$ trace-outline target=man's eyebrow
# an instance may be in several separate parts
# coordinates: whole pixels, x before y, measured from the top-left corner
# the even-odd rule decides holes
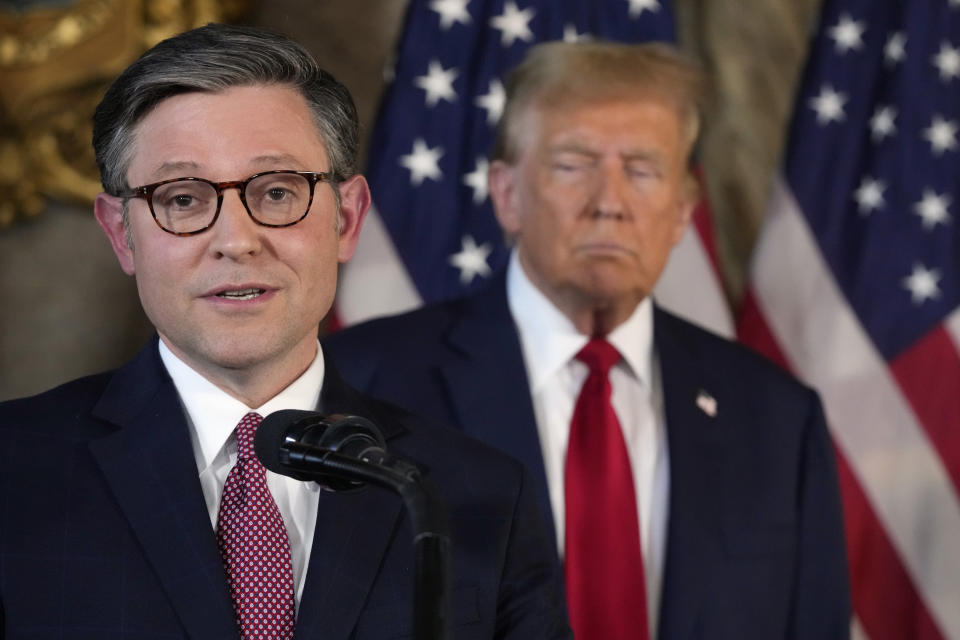
[[[582,144],[574,142],[564,142],[548,148],[547,152],[549,156],[567,153],[571,153],[581,155],[592,158],[599,157],[600,153],[589,148]],[[636,149],[623,152],[619,155],[624,162],[646,162],[659,163],[663,162],[664,156],[661,152],[655,150]]]
[[[250,165],[263,167],[267,166],[273,168],[303,168],[303,164],[293,155],[283,153],[281,154],[267,154],[255,157],[250,160]],[[173,177],[184,176],[194,174],[201,168],[200,164],[193,161],[185,160],[183,161],[166,161],[157,166],[153,172],[154,176],[177,174]]]
[[[292,164],[297,165],[303,165],[297,158],[290,154],[283,153],[281,154],[267,154],[255,157],[249,162],[252,164],[273,164],[277,165],[282,164],[288,165]]]
[[[629,151],[622,154],[622,158],[628,162],[633,161],[661,162],[664,158],[664,154],[658,151],[652,150],[636,150],[634,151]]]
[[[188,171],[195,171],[200,167],[197,163],[190,161],[177,161],[169,162],[169,161],[161,164],[153,171],[154,175],[159,174],[167,174],[172,173],[175,171],[181,172]]]
[[[551,147],[547,150],[549,154],[573,153],[590,156],[594,156],[598,155],[597,153],[586,146],[582,144],[574,142],[564,142]]]

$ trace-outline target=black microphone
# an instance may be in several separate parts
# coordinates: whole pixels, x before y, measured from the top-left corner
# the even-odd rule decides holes
[[[274,472],[301,480],[314,480],[334,491],[346,491],[362,487],[366,481],[377,481],[387,471],[394,481],[415,481],[420,474],[415,466],[387,453],[385,440],[379,429],[369,420],[360,416],[336,414],[327,416],[311,411],[287,409],[272,413],[266,417],[256,431],[254,442],[255,453],[265,468]]]
[[[414,637],[418,640],[449,640],[449,630],[450,536],[446,510],[435,489],[414,464],[387,453],[385,439],[377,427],[366,418],[350,415],[323,415],[312,411],[282,410],[268,415],[256,430],[254,441],[255,453],[263,465],[271,471],[301,480],[313,480],[334,491],[347,491],[359,488],[368,482],[394,491],[402,497],[410,517],[414,535]]]

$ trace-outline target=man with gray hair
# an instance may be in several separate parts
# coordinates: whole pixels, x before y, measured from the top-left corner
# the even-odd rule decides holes
[[[253,451],[253,436],[264,417],[282,408],[363,416],[379,427],[390,452],[417,465],[448,508],[450,535],[449,627],[455,639],[569,638],[556,563],[539,520],[532,481],[519,463],[450,429],[436,429],[346,386],[318,345],[318,329],[334,298],[338,265],[351,257],[371,197],[365,180],[357,171],[357,115],[349,93],[299,46],[282,37],[253,29],[210,25],[162,41],[127,68],[110,87],[94,115],[94,147],[104,187],[94,211],[125,273],[135,277],[140,299],[158,335],[121,369],[73,381],[39,396],[0,403],[0,638],[47,638],[348,639],[408,638],[413,631],[414,550],[410,520],[399,497],[373,488],[347,493],[266,471]]]
[[[698,68],[668,44],[629,45],[594,42],[537,45],[507,79],[506,102],[491,160],[488,183],[498,222],[515,244],[508,268],[480,294],[361,325],[324,338],[324,344],[354,385],[501,448],[523,461],[537,480],[541,509],[553,525],[557,555],[563,559],[571,624],[578,640],[840,638],[849,635],[849,599],[841,512],[831,443],[817,394],[758,356],[659,309],[650,296],[671,251],[687,227],[698,196],[689,164],[699,129],[703,79]]]

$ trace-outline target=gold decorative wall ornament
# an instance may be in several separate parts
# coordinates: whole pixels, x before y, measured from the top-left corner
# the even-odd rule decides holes
[[[0,4],[0,229],[11,225],[17,219],[40,214],[48,197],[89,204],[101,188],[91,146],[91,120],[94,109],[112,79],[145,50],[168,36],[211,22],[240,19],[246,8],[247,0],[77,0],[63,4],[28,0],[19,11]]]

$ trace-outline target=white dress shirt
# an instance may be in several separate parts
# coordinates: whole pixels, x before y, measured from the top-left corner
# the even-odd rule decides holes
[[[651,637],[655,637],[665,556],[669,489],[669,464],[660,374],[653,343],[653,305],[647,297],[628,319],[605,337],[624,358],[611,369],[612,403],[622,429],[632,469],[645,573],[646,591]],[[560,552],[564,549],[564,468],[570,425],[576,401],[588,373],[587,366],[574,358],[591,338],[578,332],[570,320],[558,310],[528,278],[514,250],[507,271],[507,295],[509,308],[517,326],[530,386]]]
[[[222,491],[227,477],[237,460],[237,444],[233,434],[235,427],[248,412],[254,411],[264,417],[280,409],[316,410],[324,377],[324,360],[319,344],[314,361],[302,375],[262,406],[251,408],[221,390],[178,358],[161,340],[159,346],[161,358],[179,394],[190,429],[191,440],[199,474],[199,478],[212,526],[215,530]],[[317,516],[319,487],[317,483],[300,481],[267,471],[267,484],[283,518],[290,542],[297,609],[301,600]]]

